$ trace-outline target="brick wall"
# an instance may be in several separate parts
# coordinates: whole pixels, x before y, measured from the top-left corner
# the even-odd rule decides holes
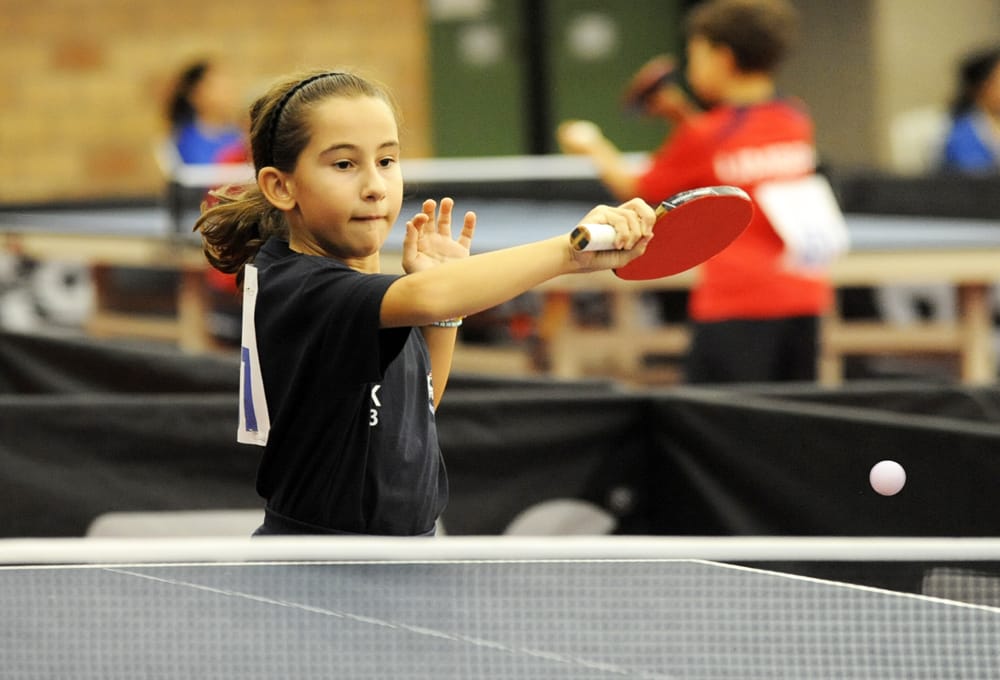
[[[25,2],[0,1],[0,204],[82,199],[147,197],[160,195],[163,183],[152,153],[155,142],[165,131],[163,104],[170,79],[191,58],[220,53],[233,68],[249,101],[270,78],[305,67],[354,68],[387,84],[398,99],[405,117],[402,133],[405,154],[416,157],[429,155],[429,116],[427,102],[427,44],[423,0],[243,0],[239,3],[220,0],[43,0]]]

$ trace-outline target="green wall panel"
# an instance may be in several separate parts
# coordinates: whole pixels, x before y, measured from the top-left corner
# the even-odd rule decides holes
[[[660,0],[549,0],[547,26],[551,32],[549,44],[553,47],[549,57],[552,120],[554,124],[569,118],[583,118],[595,121],[620,148],[631,151],[651,150],[660,144],[667,130],[666,123],[624,111],[621,105],[621,94],[630,77],[651,57],[660,53],[670,53],[681,59],[683,55],[680,3]]]
[[[440,3],[429,0],[433,142],[435,155],[443,157],[524,154],[557,151],[554,132],[559,120],[584,117],[600,124],[611,139],[625,151],[651,150],[659,144],[667,130],[666,123],[626,113],[621,106],[621,93],[630,76],[653,55],[666,52],[681,56],[683,0],[448,0]]]
[[[479,1],[440,3],[452,7],[452,11],[435,13],[432,9],[429,35],[431,42],[431,105],[435,156],[472,156],[522,154],[528,150],[525,92],[523,82],[527,55],[525,51],[521,17],[521,0]]]

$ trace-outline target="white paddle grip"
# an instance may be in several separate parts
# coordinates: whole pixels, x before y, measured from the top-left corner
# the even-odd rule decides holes
[[[571,238],[575,248],[581,251],[588,251],[613,250],[616,237],[616,231],[611,225],[603,224],[581,224],[573,232]]]

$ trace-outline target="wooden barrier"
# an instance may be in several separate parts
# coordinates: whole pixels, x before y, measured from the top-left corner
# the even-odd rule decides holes
[[[844,320],[836,308],[823,322],[819,374],[824,385],[842,381],[844,357],[856,355],[931,353],[956,354],[960,359],[960,379],[969,385],[994,382],[997,368],[993,344],[993,329],[989,290],[1000,278],[1000,245],[960,249],[885,250],[852,252],[835,264],[831,273],[837,287],[862,287],[921,282],[952,284],[958,292],[959,313],[955,323],[934,322],[904,326]],[[687,289],[693,284],[696,271],[654,281],[628,282],[606,273],[561,277],[538,287],[545,296],[544,312],[538,322],[551,374],[569,379],[584,375],[592,365],[610,366],[616,374],[627,377],[642,371],[642,357],[651,354],[680,355],[686,350],[687,332],[682,324],[643,325],[639,296],[646,291]],[[172,340],[188,351],[205,351],[214,345],[206,326],[207,308],[203,274],[208,265],[198,245],[189,239],[168,239],[137,236],[64,234],[25,230],[4,232],[0,240],[6,248],[36,260],[83,261],[97,267],[120,266],[173,270],[180,273],[176,319],[152,319],[135,314],[117,314],[106,307],[101,290],[89,330],[97,336],[121,335]],[[611,324],[602,328],[584,327],[570,311],[571,294],[596,291],[610,296]],[[508,349],[488,353],[497,369],[507,374],[532,371],[528,357]],[[456,357],[459,366],[486,366],[482,349],[461,348]],[[398,258],[390,254],[382,258],[385,271],[400,271]],[[476,352],[474,361],[465,364],[461,356],[463,351]]]

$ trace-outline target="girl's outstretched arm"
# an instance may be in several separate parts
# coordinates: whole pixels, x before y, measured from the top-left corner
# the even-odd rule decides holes
[[[401,277],[389,287],[382,301],[381,318],[382,326],[424,326],[433,322],[476,313],[511,299],[548,280],[564,274],[618,268],[642,254],[651,237],[656,213],[641,199],[633,199],[617,207],[596,206],[579,223],[601,223],[613,225],[618,233],[617,250],[580,252],[571,247],[568,234],[574,225],[568,225],[567,234],[528,244],[443,262],[436,266]],[[422,212],[408,222],[403,247],[404,266],[414,258],[422,230],[430,218]]]

